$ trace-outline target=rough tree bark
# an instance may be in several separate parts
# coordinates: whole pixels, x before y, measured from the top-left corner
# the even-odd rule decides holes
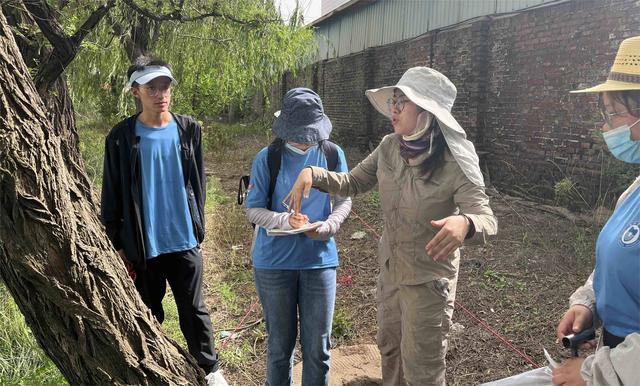
[[[150,312],[141,301],[120,260],[112,249],[98,219],[94,205],[84,196],[82,183],[76,180],[65,162],[61,143],[64,139],[51,129],[52,123],[8,27],[3,13],[0,8],[0,275],[20,308],[39,343],[71,384],[202,384],[204,375],[190,355],[176,343],[165,336]]]
[[[46,111],[53,125],[50,129],[57,135],[62,137],[62,150],[64,159],[70,173],[80,183],[79,187],[84,197],[93,200],[90,194],[90,182],[84,172],[84,164],[79,149],[79,139],[76,127],[74,109],[64,73],[65,68],[73,61],[80,49],[82,41],[108,13],[115,4],[115,0],[108,0],[102,4],[98,3],[93,11],[73,35],[66,34],[56,18],[57,12],[44,0],[7,0],[1,5],[23,58],[30,69],[35,72],[34,81],[37,90],[44,103]],[[50,46],[43,45],[41,35],[48,40]],[[60,7],[66,5],[61,2]]]

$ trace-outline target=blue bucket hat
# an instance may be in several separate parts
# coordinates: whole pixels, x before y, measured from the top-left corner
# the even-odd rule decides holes
[[[286,141],[304,144],[316,143],[328,139],[332,130],[332,125],[329,119],[324,113],[322,102],[319,96],[313,91],[307,88],[295,88],[288,91],[285,95],[283,99],[282,109],[275,114],[277,118],[272,128],[275,136]]]

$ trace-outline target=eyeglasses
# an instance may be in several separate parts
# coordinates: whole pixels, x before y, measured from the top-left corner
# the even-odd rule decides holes
[[[404,97],[397,98],[399,99],[389,98],[387,101],[387,105],[389,112],[392,112],[394,108],[399,112],[402,112],[407,102],[411,102],[408,98]]]
[[[154,97],[160,95],[171,94],[173,88],[172,84],[168,86],[159,88],[158,87],[150,86],[141,86],[141,88],[144,88],[149,96]]]
[[[626,111],[609,113],[603,106],[600,111],[601,116],[604,122],[610,126],[611,126],[611,120],[618,116],[623,116],[628,114],[632,111],[640,111],[640,106],[639,108],[629,109]]]

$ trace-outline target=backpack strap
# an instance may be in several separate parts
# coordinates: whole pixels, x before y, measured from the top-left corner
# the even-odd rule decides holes
[[[240,179],[238,188],[237,197],[237,203],[238,205],[242,205],[247,195],[248,190],[250,183],[250,176],[248,175],[243,175]]]
[[[272,197],[274,192],[277,179],[281,166],[282,151],[284,146],[284,140],[277,138],[268,146],[267,162],[269,170],[270,179],[267,200],[267,204],[266,208],[272,211]]]
[[[267,200],[267,209],[272,210],[272,199],[281,165],[282,153],[285,142],[281,139],[277,138],[268,146],[267,161],[270,179]],[[337,147],[335,144],[328,140],[324,140],[320,142],[320,147],[327,160],[328,170],[335,171],[339,161]]]
[[[327,160],[327,169],[331,171],[335,171],[337,167],[339,161],[338,156],[337,146],[332,142],[328,140],[324,140],[320,142],[320,146]]]

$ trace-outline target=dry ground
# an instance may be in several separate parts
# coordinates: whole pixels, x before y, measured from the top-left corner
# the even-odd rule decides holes
[[[527,370],[533,367],[461,310],[462,306],[486,322],[496,331],[539,364],[545,363],[542,350],[545,346],[556,359],[569,354],[555,344],[554,330],[557,321],[566,308],[568,296],[588,275],[592,267],[595,238],[606,214],[583,216],[571,215],[562,210],[505,196],[490,188],[491,204],[499,220],[499,234],[483,247],[468,247],[463,250],[457,298],[458,303],[453,318],[456,328],[451,338],[447,358],[447,379],[449,385],[474,385]],[[218,337],[239,328],[235,338],[218,340],[226,375],[230,383],[241,386],[262,385],[264,381],[266,350],[260,304],[247,314],[256,297],[252,281],[249,253],[252,231],[235,199],[239,175],[249,173],[252,157],[268,141],[260,135],[240,135],[208,158],[208,174],[219,183],[218,200],[220,204],[208,220],[208,238],[205,246],[207,265],[206,294]],[[338,276],[334,346],[344,347],[362,344],[374,344],[376,328],[375,283],[377,273],[375,232],[380,233],[382,227],[377,192],[371,192],[354,199],[353,213],[347,220],[337,238],[341,260]],[[354,166],[366,154],[346,148],[350,166]],[[376,385],[375,379],[365,377],[347,383],[351,386]],[[349,238],[356,231],[365,231],[368,235],[359,241]],[[359,217],[372,227],[367,228]]]

